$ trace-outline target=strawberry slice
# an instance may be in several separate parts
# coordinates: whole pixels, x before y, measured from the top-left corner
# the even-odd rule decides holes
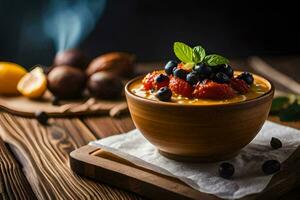
[[[235,93],[233,89],[227,84],[222,84],[211,81],[205,81],[207,82],[197,84],[193,93],[193,96],[196,98],[209,99],[220,100],[232,98],[235,96]]]
[[[192,96],[193,88],[189,83],[184,80],[172,76],[170,79],[169,87],[172,91],[173,92],[179,95],[185,96],[186,97],[190,97]]]
[[[236,91],[241,94],[245,94],[250,91],[248,90],[250,89],[246,82],[244,80],[236,78],[232,78],[229,83],[232,88]]]

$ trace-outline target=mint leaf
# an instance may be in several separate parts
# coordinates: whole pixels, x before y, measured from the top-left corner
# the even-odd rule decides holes
[[[181,67],[186,70],[188,70],[193,69],[193,68],[195,65],[195,63],[187,63],[183,65],[185,66]]]
[[[273,114],[278,114],[281,110],[286,108],[289,104],[290,103],[290,99],[288,97],[284,96],[279,96],[281,97],[277,97],[273,99],[271,107],[270,114],[275,115]]]
[[[294,103],[290,105],[285,109],[280,111],[278,117],[279,115],[280,120],[283,121],[287,121],[285,122],[292,121],[296,121],[300,120],[300,106],[297,102],[296,100]]]
[[[204,62],[210,66],[215,66],[223,64],[228,64],[229,62],[230,61],[226,58],[222,56],[216,54],[212,54],[210,55],[209,55],[204,58]]]
[[[206,53],[204,48],[200,46],[197,46],[193,48],[193,62],[197,64],[198,63],[202,62],[205,57]]]
[[[175,42],[174,45],[174,52],[175,54],[179,60],[185,63],[193,62],[193,49],[187,45],[181,42]]]

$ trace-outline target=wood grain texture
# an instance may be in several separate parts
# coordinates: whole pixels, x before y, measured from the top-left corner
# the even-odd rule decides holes
[[[28,180],[34,192],[39,199],[88,199],[92,198],[97,199],[136,199],[138,197],[130,193],[85,179],[78,176],[72,172],[68,165],[69,161],[69,153],[73,150],[88,143],[89,141],[97,139],[79,119],[50,119],[50,126],[45,127],[41,125],[34,119],[18,117],[5,113],[0,113],[0,120],[1,128],[0,135],[4,141],[10,144],[15,155],[17,155],[24,169],[24,173]]]
[[[32,200],[36,199],[36,197],[31,188],[27,180],[22,171],[22,169],[18,162],[15,159],[4,143],[2,139],[0,139],[0,198],[3,199],[11,199],[28,200],[32,199]]]

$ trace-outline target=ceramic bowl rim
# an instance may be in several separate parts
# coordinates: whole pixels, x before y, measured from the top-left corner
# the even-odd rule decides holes
[[[221,104],[211,104],[207,105],[195,104],[180,104],[176,103],[159,101],[148,99],[138,96],[134,94],[129,90],[129,86],[134,82],[138,80],[143,78],[145,75],[138,76],[134,78],[127,82],[125,86],[125,92],[126,96],[129,96],[135,100],[150,104],[157,105],[165,106],[180,107],[188,107],[211,108],[217,108],[224,107],[239,106],[253,104],[257,103],[269,98],[271,96],[273,96],[275,89],[274,85],[271,81],[264,77],[259,75],[253,74],[254,75],[262,79],[270,84],[270,90],[264,94],[258,97],[249,100],[231,103]]]

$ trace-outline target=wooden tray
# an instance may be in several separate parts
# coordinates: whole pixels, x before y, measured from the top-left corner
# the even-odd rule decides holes
[[[176,178],[163,175],[135,165],[121,158],[94,146],[86,145],[70,153],[70,166],[73,171],[80,175],[124,189],[152,199],[177,199],[200,199],[204,200],[219,199],[215,196],[197,191],[188,186],[184,183]],[[263,192],[259,194],[248,196],[242,199],[274,199],[289,191],[300,183],[300,147],[289,159],[282,164],[282,170],[273,177],[269,184]]]
[[[22,96],[11,96],[13,97],[0,96],[0,108],[12,114],[27,117],[34,117],[34,113],[37,111],[42,111],[46,112],[49,116],[54,117],[74,117],[83,115],[104,114],[109,115],[113,117],[128,111],[127,104],[124,99],[116,101],[112,101],[98,100],[93,98],[87,99],[83,99],[75,101],[60,101],[61,105],[57,106],[51,104],[51,93],[47,92],[42,99],[36,100],[32,100]]]

